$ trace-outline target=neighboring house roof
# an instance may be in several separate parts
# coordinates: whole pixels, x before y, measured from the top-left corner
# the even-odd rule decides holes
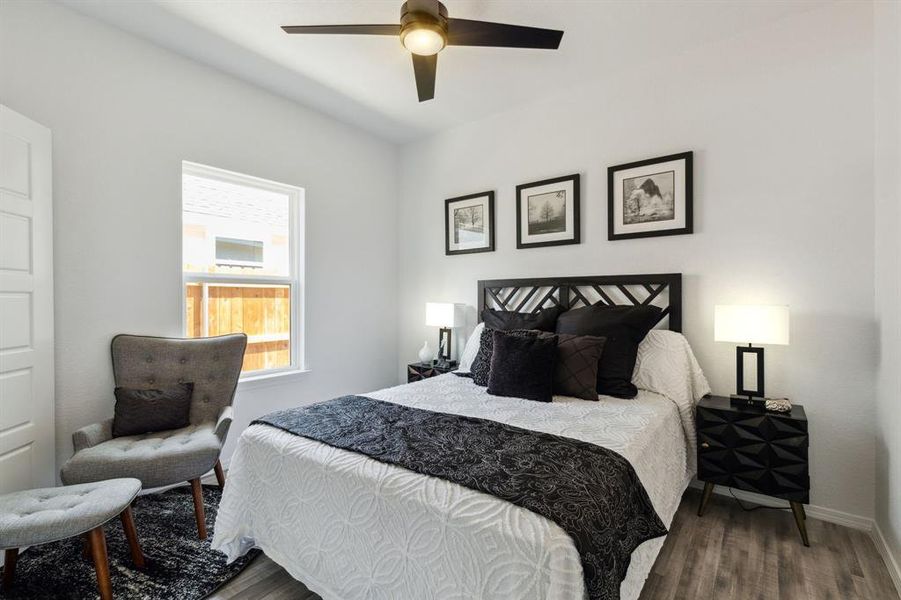
[[[183,174],[183,211],[234,219],[245,222],[252,222],[283,226],[287,224],[289,215],[289,205],[287,196],[283,194],[229,183],[188,174]]]

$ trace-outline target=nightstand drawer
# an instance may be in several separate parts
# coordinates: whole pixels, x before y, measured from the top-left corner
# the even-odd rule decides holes
[[[455,362],[447,366],[441,366],[436,364],[426,363],[412,363],[407,365],[407,382],[411,383],[454,371],[457,367]]]
[[[785,415],[707,406],[702,403],[697,410],[698,454],[698,478],[704,481],[804,503],[809,501],[808,450],[809,442],[806,419],[800,406],[798,414]]]

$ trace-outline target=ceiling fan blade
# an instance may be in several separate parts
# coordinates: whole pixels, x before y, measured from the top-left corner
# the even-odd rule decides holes
[[[293,26],[283,26],[282,29],[289,34],[337,34],[360,35],[400,35],[400,25],[396,24],[361,24],[359,25],[315,25]]]
[[[424,56],[412,54],[413,64],[419,102],[430,100],[434,98],[437,62],[437,54],[429,56]]]
[[[448,20],[448,35],[447,46],[470,46],[553,49],[558,48],[564,32],[557,30],[480,21],[452,18]]]

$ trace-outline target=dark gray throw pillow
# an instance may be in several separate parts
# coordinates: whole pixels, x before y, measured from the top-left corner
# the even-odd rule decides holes
[[[555,335],[513,335],[509,332],[495,331],[493,335],[493,348],[487,393],[492,395],[521,398],[550,403],[553,399],[557,352],[557,340]]]
[[[592,336],[580,336],[568,334],[557,334],[557,362],[554,386],[554,393],[588,400],[598,401],[597,381],[599,365],[605,343],[607,338]]]
[[[556,334],[590,335],[607,338],[599,364],[597,384],[598,393],[621,398],[633,398],[637,393],[637,389],[631,380],[637,356],[638,345],[661,318],[662,308],[650,305],[628,306],[595,305],[566,311],[557,320]]]
[[[121,387],[115,388],[116,403],[112,431],[114,437],[118,437],[178,429],[189,425],[189,417],[194,383],[184,383],[168,389],[137,389]]]
[[[551,332],[555,331],[556,322],[563,309],[556,306],[550,308],[542,309],[533,313],[525,313],[509,311],[500,311],[487,308],[483,310],[481,316],[486,328],[505,331],[518,330],[537,330]]]
[[[481,333],[479,350],[471,366],[470,372],[474,383],[480,386],[484,387],[488,385],[493,351],[493,335],[496,330],[491,328],[486,325]],[[553,337],[552,333],[545,332],[534,330],[512,330],[505,332],[515,336],[541,336]]]

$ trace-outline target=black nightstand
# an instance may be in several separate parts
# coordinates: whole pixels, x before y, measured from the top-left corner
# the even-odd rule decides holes
[[[446,366],[438,366],[437,364],[416,362],[407,365],[407,379],[408,383],[418,381],[439,375],[451,372],[457,370],[457,365],[456,361],[452,361]]]
[[[808,422],[803,406],[794,405],[789,413],[778,413],[732,406],[728,397],[708,396],[701,399],[697,407],[698,479],[706,482],[698,512],[701,517],[715,485],[722,485],[788,500],[804,545],[809,546],[805,523],[806,517],[803,505],[809,503],[808,434]]]

